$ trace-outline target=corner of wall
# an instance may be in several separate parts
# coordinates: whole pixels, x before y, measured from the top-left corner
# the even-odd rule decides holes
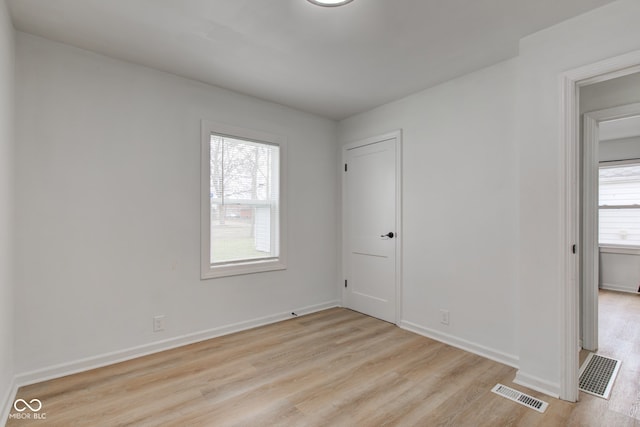
[[[0,295],[0,336],[4,342],[0,342],[0,414],[0,420],[6,420],[17,390],[15,378],[14,311],[14,263],[12,258],[14,237],[13,233],[14,209],[14,155],[15,91],[15,33],[7,5],[5,0],[0,0],[0,237]]]
[[[518,368],[518,356],[506,353],[496,349],[488,347],[478,343],[463,339],[459,337],[403,320],[398,326],[403,329],[449,345],[480,356],[515,368]]]
[[[14,400],[17,393],[18,387],[15,376],[9,384],[9,385],[5,394],[0,402],[0,420],[7,420],[11,411]]]
[[[557,383],[553,383],[532,375],[527,374],[521,370],[518,370],[514,379],[513,382],[517,384],[528,388],[545,394],[550,396],[554,398],[559,398],[560,392],[560,385]]]

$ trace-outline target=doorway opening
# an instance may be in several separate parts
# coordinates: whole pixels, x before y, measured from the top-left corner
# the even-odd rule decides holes
[[[583,118],[582,168],[581,181],[582,194],[581,219],[582,250],[580,255],[581,347],[593,351],[598,350],[598,290],[600,286],[616,291],[636,292],[640,281],[640,267],[635,278],[631,271],[640,258],[640,200],[634,195],[640,191],[640,103],[636,103],[584,113]],[[626,277],[622,277],[611,269],[616,264],[626,272]],[[640,74],[634,74],[633,78],[640,84]],[[640,89],[637,96],[640,100]],[[607,277],[602,276],[606,271]]]
[[[640,283],[640,102],[600,110],[585,112],[583,116],[582,213],[582,240],[580,292],[581,296],[581,365],[591,352],[622,361],[621,369],[617,387],[633,391],[636,387],[631,379],[635,378],[633,366],[640,360],[640,350],[636,351],[634,343],[638,339],[633,332],[640,329],[640,318],[636,314],[640,309],[638,290]],[[582,104],[601,106],[603,102],[621,102],[629,99],[640,99],[640,75],[634,74],[581,89],[581,113],[584,109]],[[638,88],[634,97],[633,90],[625,90],[622,98],[609,95],[609,99],[603,98],[599,92],[613,85]],[[625,406],[626,394],[614,391],[610,398],[613,405]]]
[[[580,135],[580,88],[636,73],[640,71],[640,50],[631,53],[568,71],[561,76],[561,141],[563,145],[563,174],[562,185],[564,202],[562,209],[561,237],[564,255],[561,261],[561,273],[564,285],[561,294],[562,318],[561,333],[562,343],[560,364],[561,368],[560,395],[562,399],[574,402],[578,400],[578,373],[580,344],[581,306],[580,280],[582,264],[577,249],[582,247],[581,212],[581,185],[583,181],[581,177],[581,153],[582,147]]]

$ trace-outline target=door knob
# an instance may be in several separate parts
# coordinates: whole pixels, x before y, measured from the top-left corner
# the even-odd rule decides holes
[[[389,232],[389,233],[379,236],[381,237],[385,237],[392,238],[394,237],[394,233],[393,232]]]

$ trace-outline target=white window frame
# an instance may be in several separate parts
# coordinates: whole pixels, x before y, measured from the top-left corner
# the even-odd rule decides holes
[[[634,244],[624,244],[604,243],[600,243],[598,235],[598,245],[600,249],[600,252],[626,254],[635,254],[640,253],[640,245]],[[629,160],[609,161],[599,163],[598,170],[606,168],[613,168],[623,166],[640,166],[640,162],[636,159]],[[615,205],[617,206],[601,205],[598,202],[598,213],[604,209],[637,209],[638,205]]]
[[[281,136],[215,122],[207,120],[202,120],[201,125],[201,279],[208,279],[286,269],[287,241],[287,196],[286,192],[287,182],[287,147],[286,138]],[[220,135],[238,139],[278,146],[280,159],[279,184],[279,254],[277,258],[252,260],[237,262],[211,264],[211,219],[210,158],[211,154],[210,143],[212,134]]]

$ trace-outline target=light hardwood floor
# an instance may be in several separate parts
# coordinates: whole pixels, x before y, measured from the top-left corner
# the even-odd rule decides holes
[[[345,309],[332,309],[326,311],[144,357],[103,368],[21,388],[16,398],[42,400],[46,420],[9,420],[7,426],[117,426],[121,425],[236,426],[435,426],[439,425],[462,426],[603,426],[634,425],[635,419],[588,397],[576,405],[560,401],[513,384],[514,369],[406,331],[388,323]],[[498,381],[551,403],[544,415],[491,393],[491,389]]]
[[[592,420],[593,425],[622,426],[640,426],[640,295],[609,291],[599,290],[599,347],[597,354],[621,360],[621,366],[609,399],[606,400],[581,392],[579,406],[586,415],[585,417]],[[588,352],[582,351],[580,361],[584,360]]]

